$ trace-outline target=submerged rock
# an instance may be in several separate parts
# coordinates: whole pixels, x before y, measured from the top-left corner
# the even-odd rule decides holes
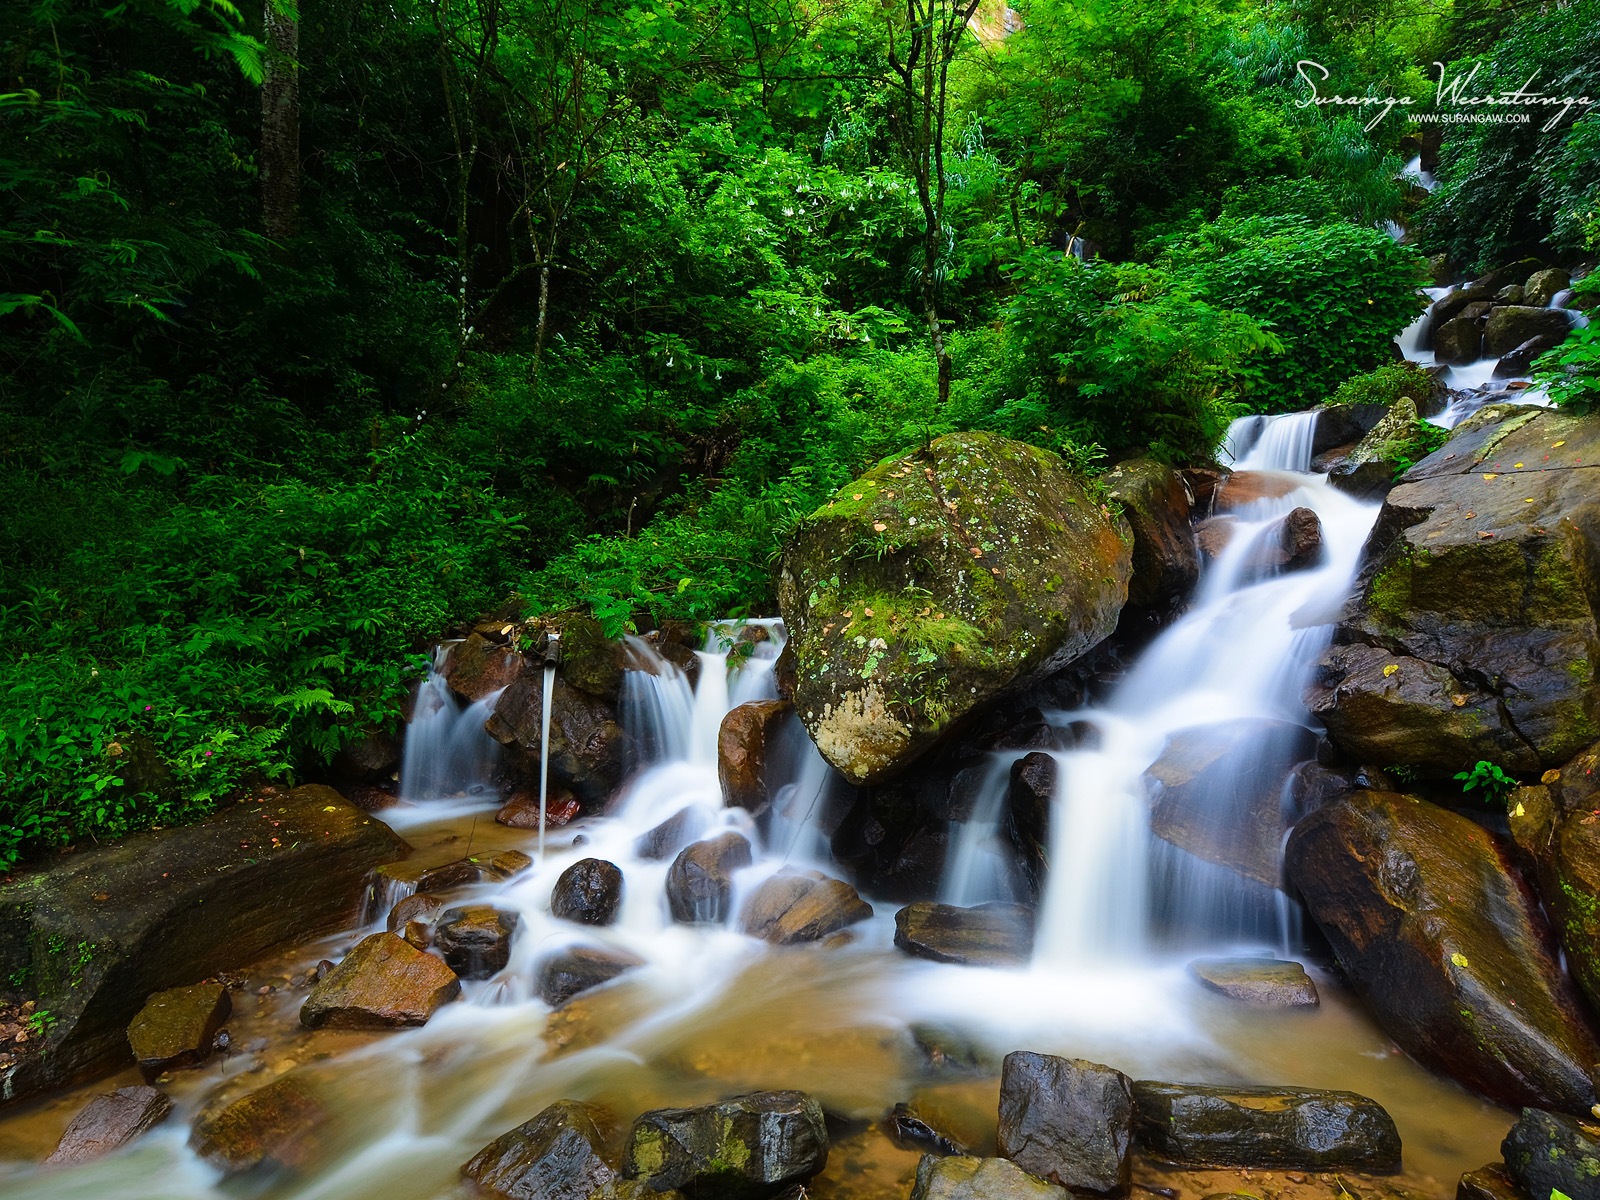
[[[686,807],[635,840],[634,851],[640,858],[657,861],[673,857],[688,844],[698,838],[707,828],[706,819],[699,808]]]
[[[938,1157],[927,1155],[919,1163],[910,1200],[1069,1200],[1072,1194],[1066,1189],[1029,1174],[1020,1167],[1003,1158],[982,1158],[966,1156]]]
[[[495,822],[512,828],[525,829],[538,829],[540,821],[540,808],[537,790],[523,790],[515,793],[496,813]],[[569,823],[581,814],[582,806],[578,798],[564,785],[552,783],[546,795],[545,814],[545,825],[547,829],[559,827]]]
[[[129,1026],[127,1038],[142,1073],[148,1081],[168,1070],[199,1065],[210,1056],[216,1035],[231,1014],[232,1004],[226,988],[221,983],[203,983],[187,987],[169,989],[152,995]]]
[[[439,958],[419,950],[392,933],[384,932],[367,936],[311,990],[301,1009],[300,1020],[307,1028],[384,1028],[422,1025],[443,1005],[458,998],[461,990],[457,975]]]
[[[937,438],[928,447],[884,462],[841,490],[799,526],[783,555],[776,588],[796,661],[795,709],[825,759],[854,784],[878,782],[907,767],[971,710],[1072,663],[1115,630],[1132,572],[1132,536],[1125,523],[1094,503],[1057,455],[986,433],[966,432]]]
[[[165,1094],[153,1087],[142,1085],[122,1088],[114,1092],[96,1097],[75,1116],[62,1135],[55,1149],[45,1161],[46,1166],[74,1165],[90,1161],[121,1148],[162,1122],[171,1114],[172,1104]]]
[[[625,1174],[657,1192],[680,1189],[691,1195],[726,1197],[730,1200],[761,1200],[809,1179],[826,1167],[829,1144],[822,1108],[813,1097],[798,1091],[755,1092],[717,1104],[694,1108],[656,1110],[642,1115],[633,1124],[625,1159]]]
[[[1137,1112],[1137,1137],[1142,1148],[1159,1157],[1185,1165],[1321,1171],[1352,1170],[1379,1174],[1400,1170],[1401,1140],[1391,1117],[1378,1103],[1355,1093],[1296,1088],[1236,1088],[1140,1081],[1131,1085]]]
[[[601,1156],[606,1144],[602,1128],[609,1122],[605,1111],[581,1102],[560,1099],[532,1119],[496,1138],[460,1168],[462,1173],[486,1192],[513,1200],[591,1200],[610,1189],[619,1175]]]
[[[676,922],[694,924],[720,924],[727,920],[731,903],[731,876],[734,871],[752,864],[751,845],[742,835],[730,832],[687,846],[677,857],[667,873],[666,890],[672,917]]]
[[[1130,1187],[1133,1144],[1133,1103],[1130,1080],[1120,1072],[1097,1063],[1028,1052],[1016,1052],[1006,1055],[1002,1067],[998,1133],[998,1153],[1034,1175],[1075,1191],[1105,1196],[1123,1195]]]
[[[1408,796],[1362,790],[1327,806],[1300,821],[1288,844],[1286,864],[1290,880],[1332,948],[1340,967],[1385,1032],[1414,1058],[1500,1103],[1512,1106],[1536,1104],[1581,1113],[1596,1101],[1590,1070],[1600,1057],[1577,996],[1552,952],[1550,932],[1536,902],[1512,867],[1502,846],[1492,834],[1462,816]]]
[[[1507,1173],[1526,1195],[1541,1200],[1561,1193],[1573,1200],[1600,1200],[1600,1130],[1566,1115],[1527,1108],[1505,1138],[1502,1148]]]
[[[1191,519],[1190,493],[1181,476],[1168,466],[1143,457],[1119,463],[1102,478],[1110,496],[1121,505],[1133,533],[1132,574],[1129,581],[1128,604],[1146,609],[1165,608],[1188,597],[1199,575],[1199,559]]]
[[[192,1130],[188,1145],[202,1161],[229,1176],[264,1166],[297,1170],[315,1164],[324,1155],[330,1112],[308,1085],[295,1075],[287,1075],[224,1106],[201,1113]]]
[[[520,924],[520,915],[515,912],[499,910],[487,905],[472,905],[448,910],[441,914],[434,928],[434,944],[450,969],[463,979],[487,979],[504,969],[509,961],[514,936]]]
[[[870,918],[873,910],[850,885],[814,872],[781,872],[767,880],[751,897],[745,908],[741,923],[744,932],[772,943],[782,945],[817,941],[848,926]]]
[[[558,879],[551,895],[551,912],[558,918],[596,926],[609,925],[614,921],[622,898],[623,876],[619,867],[609,861],[588,857],[572,865]]]
[[[726,806],[744,808],[754,813],[763,812],[772,798],[773,783],[769,778],[769,767],[783,728],[793,710],[792,702],[784,700],[758,700],[739,705],[729,710],[720,723],[718,739],[718,774]]]
[[[893,1142],[902,1149],[915,1150],[938,1156],[964,1156],[970,1153],[957,1139],[941,1130],[912,1104],[902,1102],[896,1105],[884,1123],[885,1131]]]
[[[539,992],[545,1002],[557,1008],[580,993],[610,981],[625,972],[643,964],[643,960],[625,951],[595,947],[575,946],[558,952],[545,960],[539,970]]]
[[[1023,965],[1031,958],[1034,932],[1034,910],[1018,904],[993,902],[967,908],[923,901],[903,907],[896,915],[895,946],[914,956],[941,962],[983,966]]]
[[[1503,1163],[1493,1163],[1473,1171],[1463,1173],[1457,1187],[1455,1200],[1528,1200],[1507,1172]]]
[[[1316,987],[1299,962],[1256,959],[1201,959],[1189,963],[1189,971],[1204,987],[1243,1003],[1259,1007],[1282,1008],[1318,1006],[1319,998]]]

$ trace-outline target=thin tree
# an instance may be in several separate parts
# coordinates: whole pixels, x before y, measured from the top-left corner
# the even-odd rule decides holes
[[[262,83],[262,143],[261,170],[263,226],[268,237],[280,242],[293,237],[297,229],[301,179],[299,77],[299,14],[295,0],[267,0],[264,9],[264,77]]]

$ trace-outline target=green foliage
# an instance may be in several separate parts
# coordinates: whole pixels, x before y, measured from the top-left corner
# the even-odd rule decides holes
[[[1451,437],[1450,431],[1425,420],[1412,421],[1406,436],[1389,443],[1395,464],[1395,478],[1399,479],[1417,463],[1443,446]]]
[[[1334,405],[1379,404],[1390,408],[1402,397],[1409,399],[1421,409],[1431,398],[1436,386],[1432,378],[1414,363],[1409,362],[1391,363],[1349,378],[1339,385],[1327,402]]]
[[[1462,791],[1469,796],[1476,791],[1480,800],[1487,805],[1502,806],[1509,795],[1518,785],[1517,781],[1492,762],[1479,760],[1470,770],[1458,773],[1453,777],[1462,783]]]
[[[1562,408],[1581,414],[1588,414],[1600,407],[1600,326],[1592,323],[1574,331],[1559,345],[1541,355],[1534,363],[1534,380],[1545,386],[1551,399]]]

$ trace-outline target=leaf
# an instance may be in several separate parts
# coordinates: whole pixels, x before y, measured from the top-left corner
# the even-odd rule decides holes
[[[1398,672],[1399,668],[1398,664],[1391,663],[1385,666],[1382,670],[1382,674],[1385,678],[1392,676]]]
[[[1459,952],[1453,952],[1451,955],[1451,961],[1457,968],[1467,968],[1469,964],[1467,957]]]

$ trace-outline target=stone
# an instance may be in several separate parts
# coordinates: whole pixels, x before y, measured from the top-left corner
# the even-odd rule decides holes
[[[937,1157],[928,1154],[919,1163],[910,1200],[1070,1200],[1071,1194],[1065,1189],[1037,1178],[1004,1158],[982,1158],[966,1156]]]
[[[1506,1172],[1528,1197],[1545,1200],[1558,1191],[1573,1200],[1600,1200],[1600,1128],[1564,1114],[1525,1108],[1502,1144]]]
[[[1516,775],[1558,766],[1600,738],[1600,692],[1595,679],[1596,648],[1600,642],[1594,599],[1600,596],[1600,488],[1600,418],[1524,406],[1494,405],[1461,423],[1447,444],[1412,467],[1390,493],[1369,539],[1356,589],[1305,701],[1339,749],[1352,761],[1412,766],[1425,777],[1447,778],[1485,759]]]
[[[1455,365],[1465,365],[1475,362],[1482,356],[1483,334],[1479,320],[1466,316],[1459,316],[1451,319],[1436,327],[1433,336],[1433,347],[1437,362]]]
[[[1317,1006],[1320,999],[1315,985],[1299,962],[1256,959],[1201,959],[1189,963],[1190,974],[1206,988],[1251,1006],[1270,1008],[1285,1008]]]
[[[1546,351],[1560,344],[1562,339],[1547,335],[1541,335],[1529,339],[1500,357],[1494,371],[1495,378],[1522,377],[1527,376],[1531,371],[1534,360]]]
[[[232,1006],[226,987],[220,983],[209,982],[190,986],[164,990],[150,997],[128,1027],[128,1041],[142,1074],[148,1081],[169,1070],[200,1065],[211,1055],[216,1035],[231,1014]]]
[[[1193,498],[1191,507],[1195,517],[1208,516],[1214,512],[1216,497],[1229,472],[1222,468],[1185,467],[1179,473]]]
[[[1132,1086],[1139,1145],[1150,1155],[1184,1165],[1314,1171],[1348,1170],[1379,1174],[1397,1172],[1401,1165],[1401,1139],[1390,1115],[1373,1100],[1355,1093],[1298,1088],[1236,1088],[1137,1080]]]
[[[895,945],[910,955],[940,962],[982,966],[1011,966],[1027,964],[1033,952],[1034,910],[1023,905],[995,902],[964,908],[920,900],[903,908],[896,913]]]
[[[202,1161],[230,1176],[261,1167],[300,1170],[320,1160],[327,1151],[326,1132],[331,1113],[306,1082],[291,1073],[224,1106],[203,1112],[192,1129],[189,1145]]]
[[[595,858],[586,858],[572,865],[558,879],[551,895],[551,913],[558,918],[595,926],[610,925],[615,919],[622,900],[623,875],[619,867],[608,861]]]
[[[1250,576],[1268,576],[1316,565],[1323,556],[1321,523],[1315,512],[1309,508],[1298,507],[1258,532],[1250,545],[1245,570]]]
[[[1133,532],[1132,572],[1128,590],[1128,604],[1147,609],[1167,608],[1187,598],[1199,576],[1199,558],[1192,526],[1189,491],[1182,477],[1169,466],[1147,458],[1137,458],[1118,463],[1102,480],[1111,498],[1120,504]]]
[[[460,698],[470,703],[482,700],[509,686],[524,669],[524,661],[521,655],[508,646],[494,643],[475,631],[464,640],[451,645],[446,653],[441,672],[448,687]]]
[[[643,964],[643,960],[625,951],[585,946],[573,946],[552,955],[541,964],[538,979],[540,996],[553,1007],[559,1007],[578,994],[610,981],[625,972]]]
[[[40,1044],[42,1050],[0,1070],[0,1095],[9,1101],[120,1069],[132,1061],[127,1027],[151,994],[242,968],[285,942],[305,942],[358,923],[370,871],[410,850],[389,828],[348,803],[332,788],[310,784],[287,792],[267,792],[221,809],[196,824],[132,835],[122,841],[42,861],[0,888],[0,978],[26,977],[39,1005],[56,1018]]]
[[[1361,790],[1311,813],[1298,824],[1287,845],[1286,871],[1344,974],[1383,1030],[1412,1057],[1505,1106],[1540,1104],[1580,1113],[1596,1102],[1589,1072],[1600,1056],[1575,988],[1562,971],[1545,918],[1497,837],[1463,816],[1409,796]]]
[[[1013,1052],[1005,1057],[1002,1066],[997,1143],[1000,1156],[1011,1161],[1029,1173],[1072,1190],[1104,1196],[1124,1195],[1130,1187],[1133,1149],[1133,1103],[1130,1080],[1120,1072],[1097,1063],[1029,1052]]]
[[[918,1111],[914,1104],[897,1103],[884,1124],[886,1132],[895,1145],[903,1149],[921,1151],[928,1154],[941,1156],[966,1155],[970,1153],[957,1139],[939,1129],[935,1123]]]
[[[1516,284],[1509,284],[1497,291],[1494,297],[1494,303],[1501,305],[1518,305],[1523,303],[1525,294],[1523,286]]]
[[[1568,272],[1559,268],[1547,268],[1535,272],[1528,278],[1524,287],[1523,304],[1536,307],[1547,307],[1551,305],[1558,294],[1571,286],[1571,278]]]
[[[1430,306],[1428,312],[1428,328],[1434,332],[1434,349],[1437,350],[1437,333],[1468,306],[1491,300],[1494,294],[1507,280],[1490,287],[1485,283],[1476,283],[1457,288],[1436,300]]]
[[[402,932],[411,922],[420,922],[431,926],[446,904],[438,897],[423,892],[404,897],[393,906],[386,920],[386,931],[393,933]]]
[[[848,883],[813,872],[780,872],[767,880],[749,899],[741,919],[741,929],[750,935],[780,945],[815,942],[851,925],[870,918],[873,910]]]
[[[774,786],[782,783],[778,773],[769,778],[769,764],[778,750],[782,731],[793,711],[793,704],[785,700],[758,700],[735,706],[722,718],[718,738],[718,775],[726,806],[744,808],[754,813],[764,812],[771,799]]]
[[[719,924],[726,921],[730,911],[733,871],[752,864],[751,844],[740,834],[729,832],[712,839],[693,843],[678,854],[667,874],[666,890],[673,921],[692,924]]]
[[[1301,485],[1297,478],[1287,473],[1272,471],[1238,470],[1230,473],[1222,482],[1217,493],[1215,507],[1222,512],[1234,511],[1262,500],[1278,499],[1288,495]]]
[[[1483,344],[1485,356],[1497,358],[1508,353],[1521,344],[1536,337],[1552,337],[1562,341],[1570,331],[1571,327],[1568,315],[1562,310],[1543,307],[1507,305],[1494,307],[1484,327]]]
[[[485,875],[494,882],[503,882],[524,874],[532,869],[534,861],[532,857],[523,851],[512,849],[506,849],[491,854],[485,865]]]
[[[570,665],[563,646],[563,667],[557,672],[552,693],[549,754],[549,779],[571,790],[583,802],[600,806],[617,788],[634,758],[631,740],[620,724],[614,704],[569,682]],[[484,727],[491,737],[512,751],[525,778],[537,779],[542,741],[543,667],[526,669],[501,693]]]
[[[346,784],[371,786],[386,784],[396,778],[401,762],[402,748],[400,740],[387,730],[372,730],[343,746],[335,757],[332,767],[335,777]]]
[[[1392,488],[1403,462],[1413,450],[1419,416],[1417,405],[1409,396],[1401,396],[1385,416],[1329,474],[1329,482],[1341,490],[1362,500],[1381,500]]]
[[[692,1108],[654,1110],[641,1115],[632,1126],[624,1162],[624,1175],[644,1182],[654,1192],[682,1189],[686,1194],[752,1200],[774,1196],[817,1175],[827,1164],[829,1141],[821,1106],[814,1097],[799,1091],[754,1092],[718,1104]]]
[[[1034,751],[1017,760],[1010,770],[1004,817],[1004,832],[1019,856],[1023,874],[1034,897],[1042,896],[1049,867],[1049,822],[1055,799],[1057,780],[1057,762],[1053,755],[1043,751]]]
[[[149,1130],[165,1121],[172,1111],[172,1104],[166,1095],[154,1087],[140,1085],[121,1088],[114,1092],[98,1096],[76,1114],[62,1135],[55,1149],[45,1161],[46,1166],[77,1165],[106,1155],[130,1143]]]
[[[673,857],[682,849],[701,835],[707,828],[707,819],[698,808],[686,807],[638,838],[634,844],[634,853],[642,859],[657,861]]]
[[[493,1140],[462,1167],[460,1172],[485,1192],[512,1200],[592,1200],[596,1195],[606,1193],[618,1179],[618,1173],[604,1160],[605,1138],[603,1130],[609,1122],[608,1114],[592,1105],[560,1099],[531,1119]]]
[[[486,980],[505,968],[510,958],[514,936],[520,924],[520,915],[515,912],[496,909],[488,905],[470,905],[449,909],[441,914],[433,929],[434,942],[446,965],[461,979]]]
[[[537,790],[519,790],[498,811],[495,818],[497,823],[513,828],[524,829],[538,829],[540,819],[540,808]],[[546,798],[545,824],[547,829],[560,827],[569,823],[581,814],[583,804],[565,785],[551,783]]]
[[[1503,1163],[1492,1163],[1476,1170],[1463,1173],[1459,1181],[1456,1192],[1456,1200],[1526,1200],[1522,1192],[1508,1174]]]
[[[777,579],[778,600],[796,659],[795,710],[824,758],[854,784],[879,783],[906,769],[971,712],[1065,668],[1094,648],[1117,628],[1132,571],[1132,534],[1126,522],[1093,501],[1059,456],[985,432],[952,433],[882,463],[844,488],[798,525],[783,552]]]
[[[1195,533],[1197,547],[1206,560],[1213,561],[1220,557],[1231,541],[1238,528],[1238,519],[1230,515],[1207,518],[1196,526]]]
[[[1381,403],[1358,404],[1324,405],[1317,407],[1318,418],[1313,436],[1312,456],[1319,456],[1337,448],[1356,444],[1388,414],[1388,406]]]
[[[457,975],[439,957],[420,951],[392,933],[380,932],[366,937],[331,971],[313,987],[301,1008],[300,1020],[307,1028],[387,1028],[423,1025],[442,1005],[458,998],[461,990]]]

